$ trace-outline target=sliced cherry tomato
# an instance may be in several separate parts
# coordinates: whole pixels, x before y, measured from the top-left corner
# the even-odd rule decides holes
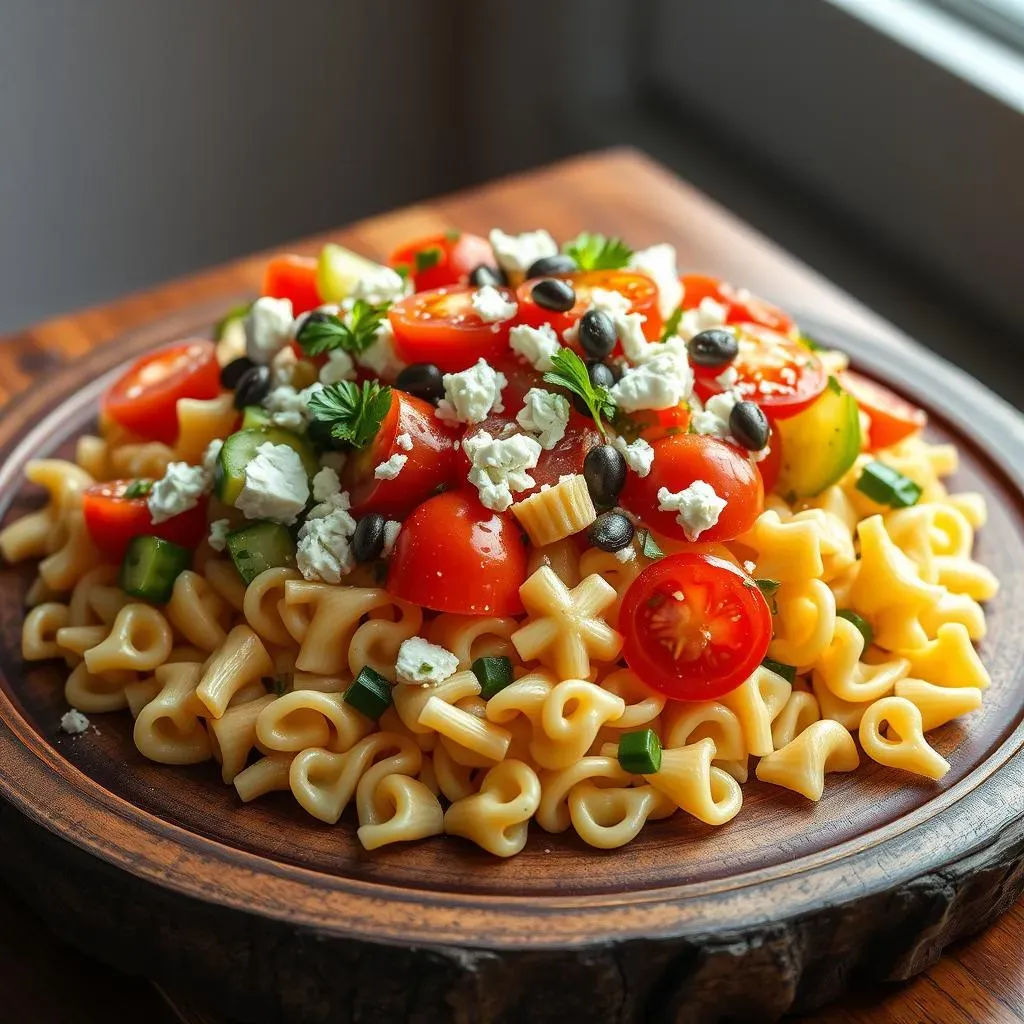
[[[219,369],[213,343],[205,340],[192,340],[162,349],[138,359],[108,390],[102,402],[103,413],[127,429],[144,437],[170,444],[176,442],[179,432],[177,401],[182,398],[211,399],[220,394]]]
[[[794,322],[787,314],[777,307],[743,289],[739,289],[720,279],[706,275],[690,274],[680,278],[684,290],[683,309],[697,308],[703,299],[709,298],[726,307],[726,322],[731,324],[746,323],[755,323],[784,334],[789,334],[794,328]]]
[[[663,487],[674,493],[684,490],[697,480],[707,482],[726,503],[716,524],[698,535],[702,543],[731,540],[748,530],[763,510],[764,491],[761,477],[752,459],[737,447],[719,438],[697,434],[681,434],[653,442],[654,458],[651,472],[645,477],[629,472],[619,503],[656,532],[669,537],[687,540],[685,529],[678,521],[676,511],[661,511],[658,493]]]
[[[405,268],[417,291],[430,290],[452,285],[467,283],[470,273],[480,264],[494,264],[494,254],[489,242],[480,236],[452,230],[424,238],[405,244],[394,251],[388,261],[394,269]]]
[[[631,301],[630,312],[644,314],[643,334],[650,340],[660,339],[663,323],[658,307],[658,289],[652,279],[642,274],[617,270],[603,271],[583,271],[565,278],[575,291],[576,301],[573,307],[565,312],[555,312],[533,302],[532,292],[537,280],[528,280],[522,283],[517,290],[520,323],[537,327],[549,323],[558,335],[576,323],[591,304],[591,293],[595,289],[619,292]]]
[[[778,479],[782,462],[782,441],[781,434],[774,427],[770,429],[768,454],[756,464],[761,476],[765,494],[770,493],[774,488]]]
[[[682,553],[667,556],[644,569],[625,592],[620,613],[620,627],[625,636],[623,655],[628,665],[645,684],[673,699],[692,701],[712,700],[733,690],[751,675],[765,656],[773,633],[771,611],[755,582],[732,563],[706,554]]]
[[[127,498],[123,493],[135,480],[116,480],[93,485],[84,491],[82,508],[86,526],[93,541],[108,560],[115,562],[121,561],[131,540],[137,536],[146,535],[158,537],[190,549],[196,548],[207,533],[206,496],[202,497],[195,507],[158,524],[153,524],[145,497]]]
[[[436,611],[461,614],[502,616],[520,614],[523,610],[518,590],[527,577],[527,553],[519,526],[511,514],[493,512],[484,508],[471,491],[462,490],[443,493],[431,498],[415,509],[403,525],[390,560],[387,590],[397,597]]]
[[[401,518],[439,487],[447,484],[451,479],[456,454],[454,443],[459,433],[434,416],[435,410],[431,404],[393,388],[391,406],[373,442],[364,449],[349,456],[341,475],[344,488],[349,491],[353,512],[357,517],[372,511]],[[407,460],[394,479],[379,479],[374,476],[376,467],[395,455],[403,455]],[[398,436],[409,434],[411,449],[398,444]]]
[[[650,442],[666,437],[687,432],[691,418],[691,411],[688,405],[682,403],[678,406],[661,410],[645,410],[628,415],[630,420],[638,427],[638,436]]]
[[[467,287],[451,287],[416,293],[394,304],[388,313],[395,337],[395,348],[399,356],[408,363],[421,362],[435,363],[443,372],[455,372],[466,369],[482,357],[489,362],[508,352],[508,335],[515,318],[490,323],[484,321],[472,307],[471,297],[475,289]],[[505,298],[512,301],[512,292],[502,289]]]
[[[533,388],[547,388],[543,381],[543,374],[535,369],[512,352],[508,352],[490,362],[493,368],[505,376],[507,383],[502,392],[501,398],[505,417],[513,418],[523,407],[526,393]]]
[[[317,262],[316,258],[287,254],[271,258],[265,269],[261,295],[279,298],[286,298],[291,300],[295,316],[320,306],[322,302],[316,282],[316,274]]]
[[[804,346],[766,328],[750,323],[743,323],[738,330],[739,354],[732,365],[739,376],[735,387],[744,398],[757,402],[772,418],[779,419],[793,416],[807,408],[824,390],[827,383],[827,375],[819,358]],[[722,370],[695,367],[695,389],[702,400],[725,390],[718,379]]]
[[[924,411],[908,402],[887,388],[851,370],[841,372],[838,379],[842,387],[853,395],[859,408],[870,418],[869,450],[875,450],[893,445],[923,428],[927,423],[927,417]]]

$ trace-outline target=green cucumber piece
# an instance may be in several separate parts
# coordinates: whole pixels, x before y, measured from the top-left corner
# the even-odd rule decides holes
[[[258,521],[228,534],[226,540],[228,551],[237,570],[247,585],[266,569],[277,567],[295,567],[295,542],[286,526],[270,521]]]
[[[154,536],[141,535],[131,539],[121,566],[118,585],[129,595],[160,604],[166,603],[170,599],[176,578],[191,565],[192,552],[178,545]]]
[[[269,412],[260,406],[245,406],[243,413],[243,418],[241,426],[242,431],[253,429],[267,430],[271,428],[271,421]]]
[[[287,445],[298,453],[310,479],[319,471],[319,463],[312,449],[303,438],[293,432],[280,428],[272,427],[268,429],[243,429],[229,436],[224,442],[217,459],[214,486],[218,497],[227,504],[234,505],[245,483],[245,467],[255,458],[257,449],[264,443]]]
[[[782,460],[777,489],[783,496],[808,497],[816,495],[839,480],[853,465],[861,449],[861,433],[858,407],[854,397],[842,389],[834,378],[830,378],[826,389],[811,406],[795,416],[778,420],[774,426],[781,438]]]

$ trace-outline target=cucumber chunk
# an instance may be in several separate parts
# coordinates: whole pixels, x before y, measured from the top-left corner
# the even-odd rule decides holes
[[[119,577],[119,585],[127,594],[160,604],[165,603],[170,599],[176,578],[191,565],[192,552],[176,544],[153,536],[141,535],[132,539],[122,562]]]
[[[264,430],[271,428],[270,414],[260,406],[253,406],[251,405],[244,408],[241,430],[257,429]]]
[[[277,567],[295,567],[295,544],[289,530],[281,524],[269,521],[258,521],[228,534],[226,542],[233,563],[246,584],[251,583],[254,578],[267,569]]]
[[[233,505],[245,484],[245,468],[256,456],[257,450],[263,443],[284,444],[296,451],[302,461],[308,475],[311,479],[319,470],[319,463],[310,445],[300,436],[284,429],[272,427],[268,429],[243,429],[229,436],[225,441],[217,458],[214,485],[218,497],[227,504]]]
[[[321,298],[324,303],[337,303],[345,299],[361,280],[369,274],[380,269],[379,265],[356,253],[336,244],[327,243],[319,256],[316,274],[317,286]]]
[[[858,406],[852,395],[842,389],[834,378],[830,378],[826,389],[811,406],[795,416],[777,421],[775,426],[781,437],[782,461],[777,489],[783,496],[808,497],[816,495],[842,478],[854,463],[861,449],[861,436]]]

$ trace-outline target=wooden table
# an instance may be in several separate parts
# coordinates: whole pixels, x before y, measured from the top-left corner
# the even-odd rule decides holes
[[[296,245],[296,251],[314,252],[328,238],[381,258],[399,241],[455,225],[482,232],[494,224],[513,232],[543,226],[563,238],[585,228],[623,236],[638,247],[669,239],[677,245],[681,267],[707,270],[739,282],[788,308],[881,336],[897,348],[908,343],[898,331],[733,216],[644,157],[632,151],[615,150],[575,160],[475,190],[367,220],[351,228]],[[10,893],[0,887],[0,1000],[4,1019],[45,1024],[133,1019],[159,1022],[175,1019],[154,989],[91,960],[53,940]],[[855,1004],[833,1007],[808,1019],[823,1024],[891,1024],[1024,1021],[1024,910],[1020,903],[984,935],[951,950],[936,966],[904,987],[865,994]],[[0,341],[0,401],[25,389],[41,374],[125,330],[189,304],[223,297],[225,306],[257,288],[265,255],[260,255],[106,305],[46,322]],[[181,1006],[179,1016],[194,1024],[208,1020],[200,1011]]]

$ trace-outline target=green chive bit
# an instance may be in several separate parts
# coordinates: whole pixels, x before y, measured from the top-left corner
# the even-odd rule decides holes
[[[392,688],[390,682],[370,667],[365,665],[344,693],[343,697],[346,702],[369,719],[377,721],[392,703]]]
[[[795,682],[796,676],[796,667],[794,666],[782,663],[769,658],[762,659],[762,666],[785,679],[791,684]]]
[[[839,609],[836,613],[838,617],[845,619],[854,625],[863,636],[865,647],[870,646],[874,639],[874,633],[873,628],[869,622],[857,613],[850,609]]]
[[[662,759],[662,746],[656,733],[651,728],[623,734],[618,743],[618,760],[621,766],[626,772],[636,775],[647,775],[656,773],[660,770]]]
[[[472,670],[481,685],[481,697],[487,701],[513,682],[512,664],[508,657],[500,656],[476,658],[472,664]]]
[[[922,488],[911,479],[890,466],[876,460],[866,464],[856,484],[856,489],[877,503],[894,508],[904,508],[914,506],[921,497]]]

